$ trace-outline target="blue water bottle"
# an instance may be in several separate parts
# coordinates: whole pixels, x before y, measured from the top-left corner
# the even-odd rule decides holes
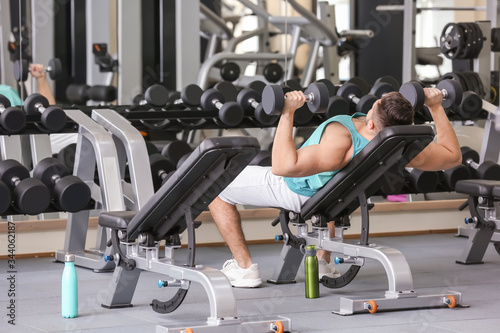
[[[63,271],[62,282],[61,305],[62,317],[67,318],[74,318],[78,316],[78,284],[76,271],[74,263],[75,258],[73,254],[65,254],[65,266]]]

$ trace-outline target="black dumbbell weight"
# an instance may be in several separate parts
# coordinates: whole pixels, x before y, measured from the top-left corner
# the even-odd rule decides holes
[[[70,170],[57,159],[49,156],[48,158],[42,159],[35,167],[33,171],[33,177],[39,180],[48,187],[51,193],[51,197],[54,204],[59,210],[70,212],[77,212],[86,208],[90,202],[91,196],[91,192],[89,186],[86,184],[78,177],[71,175]]]
[[[310,111],[308,107],[306,102],[304,105],[296,110],[294,114],[294,124],[298,126],[306,125],[311,121],[314,116]],[[291,79],[284,82],[283,89],[283,94],[287,94],[285,93],[296,90],[297,91],[304,91],[299,81],[295,79]]]
[[[396,91],[400,88],[400,84],[398,80],[392,76],[382,76],[376,80],[372,89],[378,84],[381,83],[389,84],[392,88],[393,90],[391,91]]]
[[[307,106],[311,113],[323,113],[327,110],[329,97],[328,88],[322,83],[311,83],[304,92]],[[264,90],[262,96],[262,103],[265,112],[270,115],[280,115],[284,109],[285,94],[282,86],[276,85],[268,85]]]
[[[220,75],[223,80],[227,81],[232,82],[238,79],[241,73],[241,71],[239,65],[234,62],[228,61],[221,65],[220,70]]]
[[[4,214],[10,206],[12,200],[11,197],[11,192],[9,188],[6,184],[1,181],[0,182],[0,215],[4,215]]]
[[[22,164],[15,160],[11,159],[0,161],[0,180],[12,190],[12,201],[15,208],[21,213],[31,215],[35,215],[45,212],[50,203],[50,190],[39,180],[34,178],[30,178],[29,171]]]
[[[175,141],[173,141],[169,143],[162,148],[161,155],[162,155],[168,159],[174,166],[176,166],[181,157],[187,154],[192,152],[192,148],[191,147],[187,142],[179,140]]]
[[[66,89],[66,96],[68,100],[72,103],[79,105],[84,105],[90,100],[101,102],[111,102],[115,100],[117,95],[115,86],[95,85],[91,87],[85,84],[70,84]],[[144,95],[140,95],[138,101],[144,99]]]
[[[456,182],[460,180],[471,179],[471,174],[469,168],[462,164],[450,169],[444,170],[440,173],[441,182],[440,183],[445,190],[450,191],[454,191]]]
[[[459,115],[461,119],[470,120],[477,118],[481,114],[482,108],[482,98],[476,93],[472,91],[465,91],[463,94],[462,99],[460,104],[454,108],[455,113]]]
[[[225,102],[235,102],[237,98],[238,90],[234,84],[230,82],[226,81],[216,83],[213,88],[220,92],[224,97]]]
[[[242,121],[244,116],[244,112],[242,108],[235,102],[226,102],[223,94],[215,89],[208,89],[202,94],[200,102],[203,109],[211,111],[218,111],[218,118],[222,124],[229,127],[233,127],[238,125]]]
[[[3,95],[0,95],[0,125],[3,131],[7,134],[14,134],[20,131],[24,128],[26,120],[26,116],[24,112],[20,109],[16,107],[12,107],[9,99]]]
[[[268,115],[264,110],[261,101],[261,97],[256,91],[251,88],[243,88],[238,94],[237,98],[237,102],[245,111],[254,109],[254,117],[258,123],[264,126],[272,126],[278,120],[278,116]]]
[[[345,83],[337,90],[337,95],[341,97],[350,103],[351,107],[355,109],[356,112],[367,114],[370,110],[378,98],[376,96],[369,94],[363,96],[362,91],[358,86],[352,83]]]
[[[168,97],[169,92],[165,87],[159,84],[154,84],[146,89],[144,95],[139,95],[134,98],[134,104],[139,105],[150,105],[156,107],[160,107],[166,105],[169,101]]]
[[[14,64],[14,76],[16,81],[26,81],[28,77],[29,71],[29,66],[28,61],[23,59],[22,61],[17,60]],[[44,70],[44,72],[48,72],[51,79],[53,80],[57,80],[61,77],[62,73],[62,63],[58,58],[54,58],[49,60],[48,66]]]
[[[41,94],[36,93],[27,97],[24,103],[24,107],[27,114],[32,114],[41,113],[41,123],[44,128],[51,132],[57,132],[64,128],[67,119],[66,114],[60,107],[56,106],[49,106],[48,100]]]
[[[167,179],[168,175],[175,170],[175,165],[164,156],[159,153],[149,155],[153,184],[155,192],[162,186]]]
[[[455,104],[459,104],[462,99],[462,89],[460,85],[457,81],[453,80],[441,80],[435,87],[440,90],[443,96],[443,100],[442,104],[445,109],[449,108]],[[420,111],[424,105],[425,99],[425,95],[423,86],[418,82],[414,81],[410,81],[405,83],[401,86],[399,91],[411,104],[416,111]]]
[[[469,147],[465,146],[461,147],[462,159],[462,163],[470,168],[471,174],[474,178],[489,180],[500,180],[500,165],[491,160],[487,160],[480,164],[479,163],[479,154],[474,150]]]
[[[195,84],[188,84],[180,93],[176,92],[172,92],[168,94],[167,109],[181,106],[190,107],[197,107],[200,105],[201,95],[203,94],[203,90],[199,86]]]
[[[72,143],[64,147],[58,152],[57,157],[58,161],[68,168],[71,172],[73,171],[74,167],[76,151],[76,143]]]
[[[324,118],[327,119],[337,115],[344,115],[349,113],[349,103],[345,99],[341,97],[336,95],[338,90],[340,86],[333,84],[330,80],[326,79],[321,79],[316,81],[316,82],[325,84],[328,90],[329,94],[329,100],[327,109],[324,114]]]
[[[425,171],[413,168],[404,168],[407,173],[406,179],[407,177],[409,187],[412,192],[419,193],[429,193],[435,191],[439,182],[439,173],[436,171]]]
[[[370,94],[378,98],[382,98],[387,93],[396,91],[398,89],[394,89],[393,85],[390,84],[382,81],[377,81],[372,87],[370,91]]]
[[[249,83],[247,87],[252,89],[254,90],[261,96],[264,89],[267,84],[264,81],[256,80]]]

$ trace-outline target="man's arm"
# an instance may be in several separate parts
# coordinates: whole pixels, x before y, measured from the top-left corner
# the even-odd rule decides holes
[[[320,144],[312,145],[296,150],[293,138],[293,116],[296,109],[301,107],[305,101],[305,97],[302,92],[294,91],[286,95],[285,106],[278,125],[274,140],[272,154],[272,172],[276,175],[290,177],[300,177],[339,169],[346,164],[345,157],[351,146],[350,134],[346,128],[340,124],[332,124],[328,125],[323,136]],[[328,140],[328,137],[332,137],[331,132],[336,132],[335,140]]]
[[[55,99],[52,92],[50,88],[50,86],[46,78],[46,73],[42,71],[44,70],[44,66],[39,64],[32,64],[31,63],[30,68],[31,75],[37,79],[38,89],[39,93],[45,97],[46,97],[50,105],[54,105],[55,103]]]
[[[442,94],[440,90],[435,88],[425,88],[425,103],[428,107],[432,116],[435,126],[437,134],[437,142],[432,142],[418,155],[408,164],[408,166],[427,171],[434,171],[450,169],[460,164],[462,159],[459,143],[455,133],[442,106]]]

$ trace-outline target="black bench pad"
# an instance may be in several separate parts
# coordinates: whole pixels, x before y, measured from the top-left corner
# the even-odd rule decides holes
[[[113,211],[109,212],[102,212],[99,216],[99,225],[113,229],[119,229],[126,230],[130,222],[137,213],[136,211]]]
[[[394,126],[385,128],[374,138],[339,172],[321,189],[303,205],[300,213],[305,220],[316,214],[320,214],[330,221],[338,217],[349,215],[360,206],[358,196],[362,193],[369,197],[375,194],[382,185],[391,180],[391,168],[398,167],[402,168],[406,165],[428,145],[434,139],[434,133],[431,127],[426,125],[412,125],[408,126]]]
[[[490,197],[494,196],[496,197],[500,197],[500,181],[490,180],[472,179],[474,180],[462,180],[457,182],[455,187],[455,191],[459,193],[469,194],[470,195],[477,196]]]

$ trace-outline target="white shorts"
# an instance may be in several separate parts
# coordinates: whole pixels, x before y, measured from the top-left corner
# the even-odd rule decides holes
[[[219,198],[228,203],[233,205],[240,204],[264,207],[271,207],[284,209],[296,212],[300,212],[302,206],[310,197],[300,195],[295,193],[288,188],[283,177],[272,174],[271,167],[252,166],[248,166],[219,194]]]

